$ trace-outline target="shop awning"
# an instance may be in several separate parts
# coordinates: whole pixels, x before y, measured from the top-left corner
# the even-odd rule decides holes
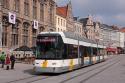
[[[110,52],[114,52],[117,51],[117,48],[108,48],[110,47],[106,48],[106,50]]]

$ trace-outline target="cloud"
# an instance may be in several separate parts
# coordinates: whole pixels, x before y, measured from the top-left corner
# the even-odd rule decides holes
[[[117,15],[113,17],[116,18],[118,21],[125,22],[125,15],[121,14]]]
[[[125,20],[124,21],[125,17],[125,8],[124,10],[125,6],[124,8],[125,4],[125,0],[70,0],[72,1],[73,13],[75,16],[85,17],[89,16],[87,15],[90,14],[94,16],[96,16],[100,19],[104,21],[104,22],[108,24],[110,23],[111,25],[115,23],[117,24],[115,25],[125,26],[125,23],[123,23]],[[68,3],[68,0],[59,0],[56,2],[60,2],[62,3],[63,1],[63,4],[66,3],[64,4]]]

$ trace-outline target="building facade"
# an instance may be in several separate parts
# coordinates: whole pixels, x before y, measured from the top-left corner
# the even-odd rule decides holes
[[[101,34],[100,23],[98,22],[94,22],[94,32],[95,38],[94,36],[95,40],[94,38],[95,41],[100,41],[101,37],[101,36],[100,32]]]
[[[120,47],[123,48],[125,47],[124,45],[125,39],[125,33],[123,32],[119,32],[120,34]]]
[[[113,26],[110,26],[105,24],[101,24],[101,28],[100,26],[101,30],[102,34],[101,32],[102,36],[103,37],[101,37],[105,46],[106,46],[107,52],[114,53],[118,53],[118,49],[117,49],[120,45],[120,37],[119,30],[113,28]]]
[[[66,18],[62,17],[63,16],[56,15],[56,31],[58,32],[62,31],[66,31]]]
[[[77,21],[74,21],[74,33],[75,33],[82,37],[84,36],[82,25],[83,24]]]
[[[56,19],[55,23],[56,21],[56,30],[57,32],[62,31],[67,31],[66,24],[67,26],[66,13],[65,7],[59,7],[57,6],[56,10],[56,14],[55,19]]]
[[[95,29],[93,20],[91,15],[90,14],[87,18],[83,18],[79,19],[79,23],[80,21],[83,25],[83,30],[86,36],[86,38],[93,40],[95,40]]]
[[[57,5],[57,12],[56,10],[57,14],[58,15],[66,19],[66,31],[71,32],[75,32],[73,31],[74,29],[74,23],[72,9],[72,7],[71,0],[67,5],[58,7]]]
[[[5,50],[13,50],[20,47],[20,46],[24,46],[33,47],[36,45],[36,36],[39,32],[46,31],[55,31],[55,20],[56,8],[56,4],[54,0],[0,0],[0,21],[2,24],[2,49]],[[10,18],[12,21],[14,20],[9,17],[10,14],[14,16],[15,20],[15,23],[10,23]]]

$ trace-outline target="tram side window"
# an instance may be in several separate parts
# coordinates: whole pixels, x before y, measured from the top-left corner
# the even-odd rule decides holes
[[[87,47],[84,47],[84,57],[87,57],[88,55],[87,51]]]
[[[68,45],[66,44],[64,44],[63,53],[63,59],[67,59],[68,57]]]
[[[77,58],[78,58],[78,46],[76,45],[68,45],[68,59]]]
[[[95,47],[93,50],[93,55],[95,55],[96,57],[97,53],[97,49]]]
[[[85,49],[83,46],[80,46],[80,52],[79,50],[80,54],[80,57],[83,58],[84,57]]]

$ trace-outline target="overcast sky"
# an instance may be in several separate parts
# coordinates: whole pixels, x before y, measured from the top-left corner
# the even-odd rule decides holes
[[[123,27],[125,26],[125,0],[71,0],[72,4],[73,12],[74,16],[85,17],[87,17],[90,13],[94,18],[94,19],[98,20],[105,24],[113,25],[113,24],[118,26]],[[67,4],[69,0],[57,0],[57,4],[59,5],[63,5]]]

